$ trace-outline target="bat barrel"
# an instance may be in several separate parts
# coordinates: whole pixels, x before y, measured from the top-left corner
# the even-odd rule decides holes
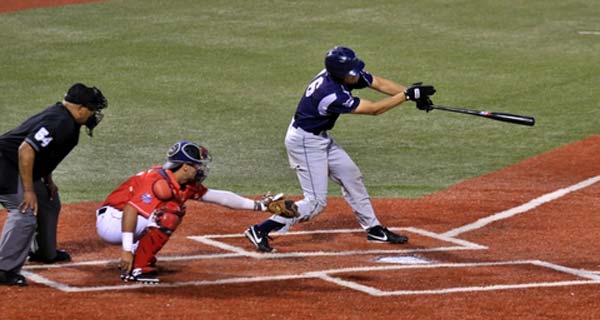
[[[482,111],[460,108],[446,106],[436,105],[431,105],[431,108],[439,110],[472,115],[483,117],[494,120],[506,122],[516,124],[530,126],[535,126],[535,117],[505,113],[497,112]]]

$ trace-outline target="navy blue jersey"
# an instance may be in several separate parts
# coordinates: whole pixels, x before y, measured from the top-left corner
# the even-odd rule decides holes
[[[18,149],[22,142],[26,141],[36,152],[33,170],[33,176],[34,182],[50,174],[78,143],[81,125],[77,123],[69,111],[60,103],[55,104],[28,119],[18,127],[0,136],[0,194],[7,194],[16,193],[18,168]]]
[[[349,113],[356,109],[360,102],[359,97],[353,97],[351,91],[354,89],[360,89],[370,86],[373,80],[373,76],[365,71],[361,71],[359,80],[356,85],[350,86],[334,81],[324,69],[314,78],[307,87],[298,105],[294,118],[294,124],[306,131],[316,133],[333,128],[339,115],[345,113]]]

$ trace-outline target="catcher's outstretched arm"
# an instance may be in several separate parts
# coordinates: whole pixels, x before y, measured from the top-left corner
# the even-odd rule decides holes
[[[199,199],[205,202],[211,203],[227,207],[232,209],[247,210],[255,210],[255,201],[241,196],[237,194],[230,191],[209,189],[201,199]]]

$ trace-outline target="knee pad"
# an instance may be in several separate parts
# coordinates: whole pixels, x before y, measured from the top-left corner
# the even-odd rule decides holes
[[[177,228],[181,222],[182,218],[175,214],[166,212],[160,212],[155,216],[155,220],[160,230],[169,235],[171,235]]]
[[[168,202],[163,208],[157,209],[154,213],[154,220],[159,229],[169,235],[173,233],[177,228],[181,222],[183,217],[185,214],[185,207],[179,205],[173,202]]]

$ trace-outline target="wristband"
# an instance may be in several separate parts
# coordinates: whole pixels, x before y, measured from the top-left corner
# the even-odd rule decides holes
[[[122,245],[123,251],[132,252],[133,238],[133,233],[131,232],[123,232],[122,235]]]

